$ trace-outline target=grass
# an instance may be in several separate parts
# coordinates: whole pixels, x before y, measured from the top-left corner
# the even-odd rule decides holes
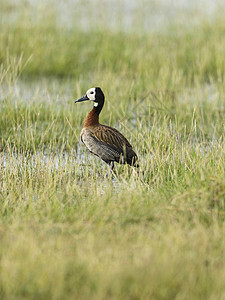
[[[0,113],[0,299],[224,299],[225,258],[224,254],[225,240],[225,162],[224,119],[225,96],[224,22],[218,11],[215,19],[209,20],[202,19],[199,24],[187,27],[174,24],[157,32],[131,29],[126,31],[100,27],[85,31],[75,22],[71,28],[57,28],[54,8],[47,18],[34,22],[28,18],[26,9],[15,22],[1,22],[0,27]],[[78,98],[89,88],[96,85],[101,86],[106,96],[106,101],[101,117],[102,122],[116,127],[130,140],[139,157],[140,174],[127,166],[115,165],[115,178],[105,177],[109,170],[99,159],[91,156],[79,142],[79,134],[85,117],[90,108],[89,104],[74,104],[74,99]],[[10,15],[12,8],[3,1],[4,13]]]

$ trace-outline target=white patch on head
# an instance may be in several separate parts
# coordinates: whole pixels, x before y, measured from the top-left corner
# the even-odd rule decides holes
[[[86,93],[86,94],[90,101],[94,101],[95,99],[95,97],[96,93],[95,88],[90,88]]]
[[[98,103],[96,101],[94,104],[94,107],[97,107],[98,105]]]

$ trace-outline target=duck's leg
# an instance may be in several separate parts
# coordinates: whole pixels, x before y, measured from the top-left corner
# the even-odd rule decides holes
[[[109,169],[108,170],[108,174],[106,174],[106,178],[113,178],[113,174],[114,174],[113,170],[114,166],[114,162],[112,160],[109,164],[108,162]]]
[[[114,165],[114,161],[111,161],[110,163],[111,171],[113,171]]]

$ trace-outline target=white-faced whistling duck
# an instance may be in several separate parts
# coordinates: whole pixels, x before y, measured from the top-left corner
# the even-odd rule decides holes
[[[117,130],[109,126],[99,124],[99,115],[103,107],[104,103],[105,97],[100,87],[95,88],[90,88],[83,97],[75,101],[75,103],[79,102],[88,101],[94,101],[94,106],[87,116],[84,123],[83,128],[81,132],[81,140],[89,150],[90,152],[99,157],[105,162],[110,165],[113,170],[114,162],[124,164],[126,163],[134,167],[138,167],[137,160],[138,159],[136,154],[133,150],[132,147],[126,138]]]

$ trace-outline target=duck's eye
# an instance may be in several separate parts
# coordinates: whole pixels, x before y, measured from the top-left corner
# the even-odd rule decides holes
[[[92,92],[91,90],[90,94],[94,94],[93,90]]]

